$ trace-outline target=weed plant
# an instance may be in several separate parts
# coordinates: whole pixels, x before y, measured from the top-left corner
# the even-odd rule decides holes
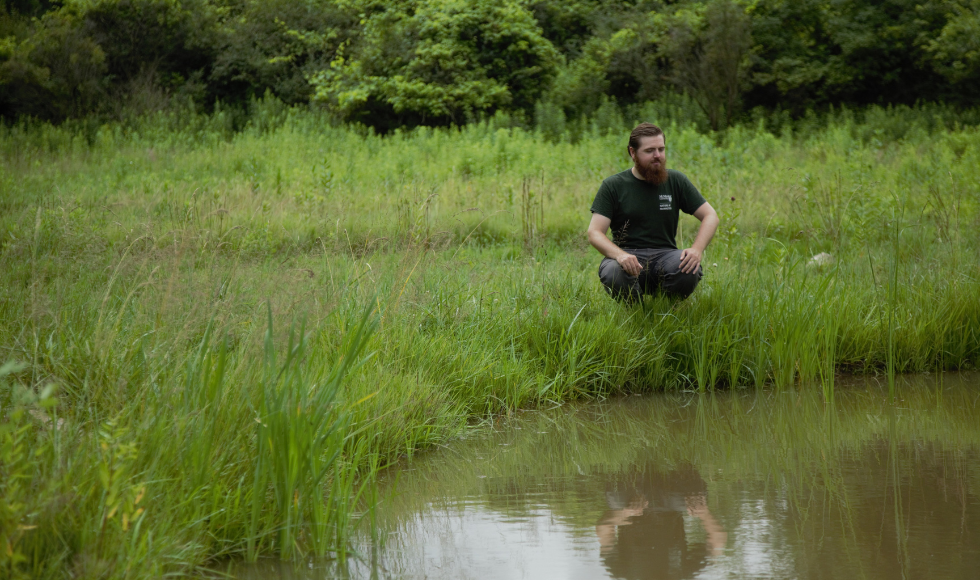
[[[778,137],[761,124],[708,135],[687,124],[666,122],[670,165],[686,173],[720,212],[723,224],[704,261],[706,276],[693,297],[681,303],[649,298],[640,308],[626,308],[606,297],[595,276],[599,257],[584,241],[588,210],[600,179],[627,167],[624,132],[591,129],[555,138],[493,120],[452,130],[421,129],[381,136],[360,128],[335,126],[315,113],[279,108],[234,134],[220,115],[174,118],[162,113],[129,124],[89,127],[22,125],[0,129],[0,361],[6,361],[1,394],[3,518],[0,566],[5,577],[137,577],[190,574],[228,556],[345,554],[352,527],[369,513],[361,502],[377,468],[460,434],[472,419],[525,407],[627,392],[771,385],[784,390],[817,381],[830,400],[837,372],[898,373],[975,367],[980,357],[980,256],[974,234],[980,224],[980,131],[951,124],[925,110],[838,114],[803,131],[786,125]],[[698,223],[683,219],[678,244],[690,243]],[[832,253],[833,264],[816,265],[811,256]]]

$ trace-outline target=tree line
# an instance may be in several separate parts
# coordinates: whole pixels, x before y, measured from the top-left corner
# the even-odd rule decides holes
[[[86,116],[116,116],[176,106],[240,106],[257,97],[271,95],[288,104],[308,103],[326,109],[339,120],[366,124],[382,130],[408,126],[460,124],[500,112],[528,122],[589,116],[604,106],[626,107],[683,93],[697,104],[713,129],[720,129],[758,109],[794,116],[839,105],[942,103],[973,107],[980,92],[980,0],[113,0],[1,0],[0,5],[0,116],[7,120],[31,118],[56,122]]]

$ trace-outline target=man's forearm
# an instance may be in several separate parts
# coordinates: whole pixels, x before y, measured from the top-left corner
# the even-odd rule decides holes
[[[588,231],[588,238],[591,245],[605,257],[615,260],[629,276],[636,276],[642,271],[643,267],[635,255],[629,253],[620,248],[606,237],[604,230],[591,228]]]
[[[709,215],[702,220],[695,239],[691,247],[703,253],[713,237],[720,222],[719,218],[715,215]]]
[[[589,242],[599,253],[608,258],[615,259],[626,253],[608,238],[604,233],[593,230],[588,231]]]

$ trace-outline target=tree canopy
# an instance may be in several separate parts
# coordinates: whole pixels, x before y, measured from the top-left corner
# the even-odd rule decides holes
[[[565,0],[266,0],[5,0],[0,3],[0,115],[8,119],[27,117],[56,121],[93,114],[114,115],[190,102],[206,107],[220,101],[235,106],[268,93],[287,103],[310,103],[330,110],[338,119],[359,122],[385,130],[400,126],[458,124],[500,111],[526,119],[545,109],[569,117],[587,116],[608,103],[625,106],[684,92],[701,108],[713,128],[722,128],[757,107],[796,114],[837,105],[904,104],[932,101],[971,106],[980,87],[980,0]]]

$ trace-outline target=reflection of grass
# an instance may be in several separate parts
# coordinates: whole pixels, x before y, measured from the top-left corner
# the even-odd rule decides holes
[[[178,131],[157,117],[132,128],[106,127],[89,141],[65,128],[0,128],[0,347],[0,357],[28,363],[7,380],[38,391],[49,382],[58,385],[58,415],[72,427],[53,436],[24,413],[13,428],[3,465],[29,457],[31,500],[2,523],[24,527],[6,554],[28,554],[42,577],[71,566],[119,577],[128,567],[148,573],[187,570],[220,555],[254,552],[287,554],[294,548],[338,543],[308,536],[319,527],[304,503],[315,483],[330,492],[336,515],[354,508],[344,495],[359,488],[358,471],[448,440],[465,430],[468,422],[515,409],[622,392],[774,383],[787,392],[822,377],[828,400],[837,370],[905,372],[970,367],[980,360],[980,285],[974,228],[978,200],[973,192],[980,149],[975,131],[940,131],[916,141],[871,147],[862,140],[863,128],[843,124],[795,141],[740,127],[717,140],[683,128],[670,128],[671,163],[688,173],[729,221],[706,257],[706,277],[694,297],[677,305],[650,299],[643,308],[627,310],[605,297],[594,275],[598,256],[583,246],[587,209],[601,178],[625,166],[622,139],[593,136],[576,143],[547,144],[537,135],[479,125],[451,132],[426,130],[383,137],[325,124],[295,111],[283,125],[230,136],[195,118]],[[274,349],[281,362],[294,321],[308,320],[300,385],[327,385],[328,369],[339,368],[362,311],[377,310],[377,330],[364,348],[374,356],[349,377],[332,406],[348,418],[333,431],[312,420],[312,392],[280,404],[270,398],[264,367],[267,299],[271,305]],[[343,450],[333,463],[314,455],[315,440],[295,441],[295,459],[262,447],[281,486],[263,503],[255,503],[254,459],[260,452],[264,413],[275,407],[284,439],[343,433]],[[884,225],[897,191],[912,182],[904,204],[926,208],[905,221],[900,245]],[[97,537],[111,510],[141,522]],[[67,460],[106,447],[103,478],[88,463]],[[13,386],[0,392],[4,425],[12,425]],[[809,255],[828,249],[838,258],[831,267],[808,265]],[[883,271],[877,262],[887,251],[900,267]],[[305,436],[289,431],[304,420],[313,421]],[[313,475],[298,485],[294,469]],[[100,482],[80,492],[75,481]],[[930,162],[950,173],[925,170]]]
[[[692,463],[705,473],[722,466],[728,478],[751,478],[754,473],[767,472],[802,483],[812,464],[828,466],[845,458],[847,451],[860,449],[879,440],[920,441],[954,449],[980,448],[980,425],[975,420],[976,374],[946,375],[944,392],[934,388],[932,377],[897,377],[901,408],[895,409],[883,394],[888,392],[876,380],[838,379],[836,408],[826,405],[819,389],[751,393],[679,394],[636,399],[631,397],[545,412],[531,412],[502,424],[493,437],[469,439],[412,466],[417,470],[438,470],[438,474],[425,471],[417,477],[427,480],[451,479],[453,471],[469,482],[474,469],[488,476],[480,489],[499,481],[555,475],[593,474],[623,470],[649,454],[665,469],[677,464]],[[406,492],[408,478],[402,477],[398,490]],[[414,493],[399,493],[411,501]]]
[[[695,394],[619,399],[605,403],[526,414],[503,424],[493,435],[462,442],[412,463],[412,471],[399,475],[397,494],[385,502],[386,526],[400,526],[407,516],[438,504],[442,498],[468,498],[515,519],[543,506],[587,536],[606,508],[604,498],[609,482],[633,477],[640,469],[668,472],[691,463],[708,483],[709,507],[731,533],[747,518],[765,517],[772,530],[771,545],[792,550],[802,578],[847,570],[863,570],[867,578],[888,577],[900,567],[913,578],[929,560],[928,554],[971,547],[959,532],[960,523],[979,517],[977,491],[980,487],[980,426],[975,420],[976,374],[947,377],[943,392],[928,378],[897,378],[901,407],[892,406],[886,384],[839,381],[835,405],[827,406],[819,389],[745,394]],[[973,565],[967,557],[959,569],[965,573]]]

